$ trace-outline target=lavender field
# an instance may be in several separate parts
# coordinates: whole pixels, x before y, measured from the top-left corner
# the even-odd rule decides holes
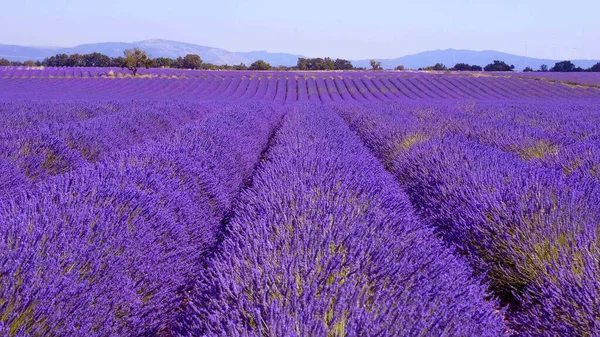
[[[0,67],[0,336],[299,336],[600,336],[600,77],[592,73],[549,78],[524,75],[394,72],[285,72],[142,70],[135,79],[121,69]]]

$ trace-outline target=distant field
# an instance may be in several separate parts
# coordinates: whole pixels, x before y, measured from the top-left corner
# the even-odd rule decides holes
[[[0,336],[511,336],[599,336],[600,328],[600,75],[543,73],[301,72],[251,72],[148,69],[134,79],[123,69],[94,68],[0,68]]]

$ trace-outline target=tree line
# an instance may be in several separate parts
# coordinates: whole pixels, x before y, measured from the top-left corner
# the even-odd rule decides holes
[[[263,70],[329,71],[358,70],[366,70],[366,68],[353,66],[351,61],[338,58],[334,60],[328,57],[320,58],[299,58],[296,65],[291,67],[280,66],[274,67],[262,60],[258,60],[247,66],[243,63],[236,65],[220,65],[204,62],[198,54],[188,54],[182,57],[172,58],[163,57],[151,58],[145,51],[137,48],[124,51],[124,56],[112,57],[96,52],[88,54],[59,54],[46,58],[41,61],[10,61],[0,57],[0,66],[77,67],[118,67],[130,69],[135,76],[139,68],[164,68],[210,70],[252,70],[259,71]],[[450,68],[441,63],[417,69],[424,71],[514,71],[516,67],[499,60],[495,60],[484,67],[459,62]],[[587,69],[577,67],[570,61],[562,61],[557,63],[551,68],[544,64],[537,71],[528,66],[522,71],[526,72],[600,72],[600,62]],[[371,70],[383,70],[380,61],[370,60]],[[404,66],[398,65],[394,70],[405,70]]]

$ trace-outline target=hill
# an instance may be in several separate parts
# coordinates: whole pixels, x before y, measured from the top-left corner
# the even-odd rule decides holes
[[[124,50],[135,47],[139,47],[145,50],[153,57],[166,57],[175,58],[189,54],[199,54],[205,62],[222,65],[244,63],[248,65],[257,60],[261,59],[273,65],[294,66],[301,55],[285,53],[273,53],[265,51],[233,52],[223,49],[182,42],[160,39],[152,39],[132,43],[112,42],[85,44],[69,48],[47,47],[35,47],[8,45],[0,44],[0,58],[6,58],[13,61],[40,60],[59,53],[72,54],[76,53],[83,54],[94,52],[99,52],[112,57],[121,56]],[[501,60],[509,64],[514,64],[518,71],[528,66],[536,69],[543,64],[550,66],[562,60],[540,59],[488,50],[482,51],[447,49],[445,50],[434,50],[392,59],[377,59],[385,69],[392,69],[399,65],[403,65],[408,69],[415,69],[441,63],[449,67],[457,63],[466,63],[484,66],[496,60]],[[576,65],[585,68],[589,68],[599,60],[570,60]],[[354,66],[369,68],[369,59],[352,61]]]

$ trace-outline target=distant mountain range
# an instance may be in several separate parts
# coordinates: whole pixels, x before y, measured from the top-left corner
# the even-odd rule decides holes
[[[222,65],[227,64],[232,65],[242,63],[248,65],[257,60],[261,59],[275,66],[279,65],[290,66],[296,65],[298,58],[304,56],[284,53],[272,53],[265,51],[239,52],[232,52],[222,49],[181,42],[159,39],[152,39],[130,43],[113,42],[86,44],[68,48],[54,47],[32,47],[0,44],[0,57],[13,61],[40,60],[59,53],[72,54],[76,53],[83,54],[97,52],[113,57],[123,56],[123,50],[135,47],[139,47],[145,50],[153,57],[167,57],[174,58],[188,54],[198,54],[206,62]],[[514,65],[518,71],[528,66],[536,69],[543,64],[551,66],[562,60],[540,59],[521,56],[495,51],[477,51],[448,49],[422,52],[393,59],[377,59],[385,69],[392,69],[399,65],[403,65],[408,69],[415,69],[441,63],[449,67],[457,63],[465,63],[483,66],[490,63],[494,60],[500,60]],[[597,60],[570,60],[576,65],[587,69],[599,61]],[[370,68],[369,60],[352,60],[353,66]]]

